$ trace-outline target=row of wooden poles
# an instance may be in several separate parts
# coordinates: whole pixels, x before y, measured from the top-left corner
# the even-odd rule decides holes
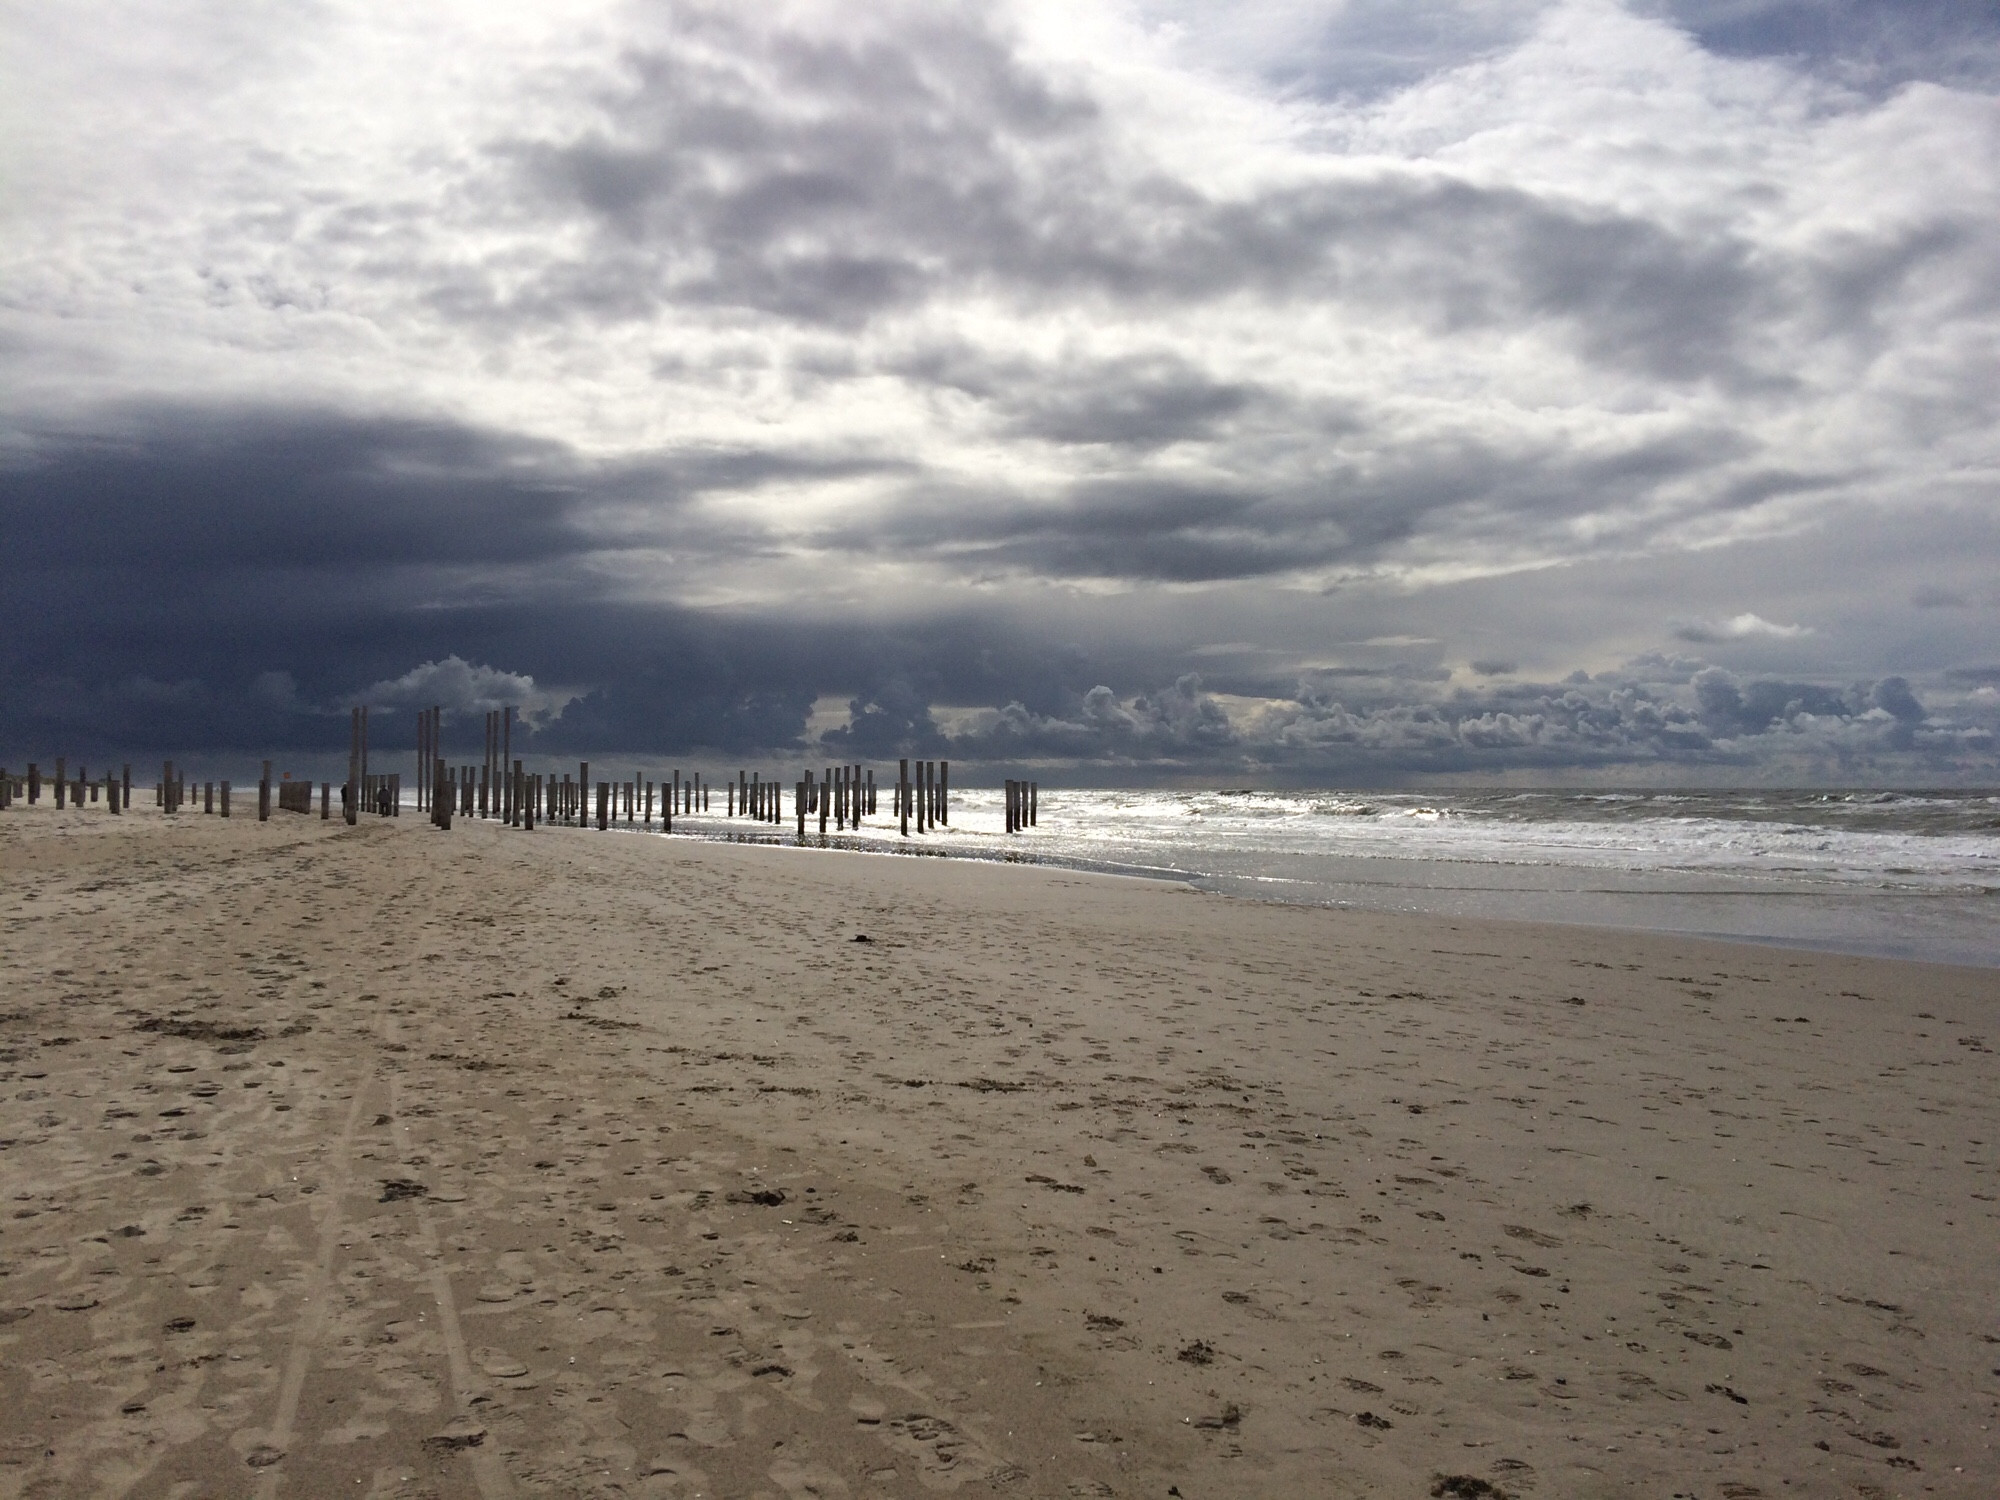
[[[629,781],[591,780],[589,762],[580,761],[576,775],[530,772],[511,753],[512,706],[485,713],[481,761],[450,764],[442,753],[442,708],[435,706],[419,712],[417,723],[418,804],[438,827],[449,828],[454,815],[499,820],[511,827],[531,829],[541,822],[585,827],[594,816],[600,830],[619,824],[651,828],[657,807],[661,828],[671,833],[675,817],[712,812],[712,787],[699,772],[684,776],[678,768],[657,782],[637,774]],[[861,827],[863,818],[879,814],[874,769],[855,764],[828,768],[817,778],[810,770],[790,789],[797,832],[804,835],[809,817],[817,814],[820,833]],[[949,824],[949,761],[912,762],[901,760],[890,811],[904,835]],[[778,824],[784,821],[784,788],[757,773],[742,771],[724,783],[726,817]],[[1010,781],[1006,784],[1006,823],[1009,834],[1037,824],[1038,788],[1034,782]],[[352,773],[365,775],[367,710],[356,709]]]
[[[30,763],[24,776],[13,776],[0,767],[0,811],[11,807],[16,800],[38,803],[46,786],[58,808],[99,804],[115,815],[131,806],[131,768],[127,762],[119,774],[91,779],[80,765],[74,778],[69,776],[65,758],[58,757],[54,777],[44,780],[38,763]],[[232,810],[232,785],[230,781],[189,783],[172,761],[165,761],[153,790],[154,804],[168,814],[177,814],[196,805],[206,814],[230,817]],[[278,810],[311,814],[315,783],[291,778],[290,772],[274,782],[271,761],[266,760],[257,787],[257,818],[268,820],[275,804]],[[376,778],[379,808],[386,815],[392,815],[400,777]],[[329,817],[332,783],[319,783],[320,816]],[[348,788],[341,788],[343,804],[348,802]]]
[[[417,806],[447,830],[454,815],[503,820],[508,826],[532,829],[540,822],[586,827],[593,814],[589,763],[580,761],[577,776],[530,773],[511,754],[512,707],[487,713],[483,759],[478,763],[448,764],[442,753],[442,709],[421,710],[417,724]],[[712,787],[699,772],[685,776],[676,768],[668,779],[595,782],[595,821],[601,831],[617,823],[651,828],[657,803],[662,830],[672,832],[674,817],[712,812]],[[817,777],[809,770],[790,788],[794,821],[801,837],[816,814],[820,834],[856,829],[879,812],[875,771],[858,763],[827,768]],[[889,812],[904,836],[950,826],[950,762],[902,759]],[[367,707],[351,710],[349,777],[339,790],[344,821],[355,824],[364,808],[381,816],[400,816],[400,775],[369,772]],[[773,824],[784,822],[784,788],[757,773],[742,771],[725,783],[725,816]],[[81,765],[71,779],[64,758],[58,758],[52,783],[57,807],[101,800],[115,814],[130,804],[131,770],[90,781]],[[310,815],[314,788],[310,780],[272,779],[272,762],[266,760],[258,787],[258,819],[267,821],[273,808]],[[1005,826],[1010,835],[1037,824],[1038,784],[1010,779],[1005,784]],[[0,810],[20,796],[37,803],[44,787],[39,765],[32,762],[21,779],[0,768]],[[189,785],[168,760],[155,790],[155,804],[171,815],[188,805]],[[199,783],[202,811],[230,817],[231,783]],[[320,819],[331,818],[333,784],[319,783]]]

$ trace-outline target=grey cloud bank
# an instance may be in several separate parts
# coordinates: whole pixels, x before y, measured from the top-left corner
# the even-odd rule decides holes
[[[583,4],[430,16],[335,4],[297,20],[113,6],[8,21],[29,84],[0,280],[0,334],[13,375],[0,405],[4,750],[332,747],[345,703],[524,707],[531,751],[1035,761],[1050,779],[1532,777],[1743,780],[2000,781],[2000,517],[1994,486],[2000,316],[2000,22],[1980,7],[1708,3],[1351,4],[822,8]]]

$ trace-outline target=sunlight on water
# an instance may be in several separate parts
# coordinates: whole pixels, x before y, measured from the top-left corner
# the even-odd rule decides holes
[[[2000,795],[1950,792],[1589,792],[1472,790],[1360,795],[1341,791],[1068,789],[1042,793],[1039,827],[1009,837],[999,790],[955,791],[950,826],[904,839],[886,816],[826,838],[830,846],[1032,861],[1188,880],[1211,891],[1269,899],[1391,910],[1652,928],[2000,966]],[[713,816],[680,820],[678,832],[796,840],[796,823],[758,827]],[[820,843],[815,817],[806,842]]]

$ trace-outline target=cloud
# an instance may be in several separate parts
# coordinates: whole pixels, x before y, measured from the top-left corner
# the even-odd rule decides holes
[[[1695,621],[1675,627],[1673,634],[1677,639],[1693,643],[1711,643],[1760,638],[1789,640],[1813,634],[1810,626],[1777,624],[1747,611],[1721,621]]]
[[[1119,771],[1136,761],[1162,772],[1243,764],[1288,781],[1334,777],[1372,781],[1416,774],[1487,775],[1533,770],[1573,774],[1614,768],[1655,780],[1662,774],[1727,779],[1782,771],[1817,775],[1954,772],[1992,743],[1985,725],[1934,720],[1902,678],[1888,678],[1839,690],[1769,679],[1742,679],[1709,667],[1682,684],[1651,680],[1643,670],[1607,674],[1610,680],[1449,689],[1357,702],[1327,679],[1302,680],[1289,695],[1227,707],[1192,676],[1125,702],[1101,685],[1080,696],[1068,712],[1038,715],[1015,703],[946,738],[949,753],[962,759],[1067,761]]]
[[[174,13],[119,0],[15,29],[20,137],[0,320],[11,375],[0,409],[0,737],[305,745],[351,700],[532,703],[537,746],[670,752],[1037,755],[1128,767],[1547,768],[1809,754],[1930,756],[1979,725],[1955,671],[1978,671],[2000,416],[1996,24],[1983,7],[1825,0],[1389,0],[735,7],[685,0],[469,10]],[[1707,659],[1640,664],[1658,624],[1738,666],[1782,643],[1785,683],[1706,679]],[[824,743],[809,730],[820,701],[851,704]]]
[[[437,706],[454,717],[470,721],[471,716],[511,707],[531,729],[559,712],[573,695],[540,689],[532,676],[468,662],[455,654],[438,661],[425,662],[398,677],[374,683],[360,692],[364,703],[420,710]]]

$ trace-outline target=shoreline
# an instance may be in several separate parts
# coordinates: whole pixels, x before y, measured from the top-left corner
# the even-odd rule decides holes
[[[7,1003],[0,1010],[0,1268],[0,1492],[222,1492],[755,1494],[1427,1495],[1444,1478],[1519,1497],[1643,1492],[1986,1495],[1996,1487],[2000,1087],[2000,996],[1988,971],[1595,928],[1395,916],[1271,902],[1190,900],[1180,884],[997,861],[776,861],[721,840],[521,839],[494,825],[190,819],[0,818]]]
[[[1250,888],[1261,882],[1318,889],[1318,883],[1286,876],[1229,876],[1040,852],[1029,845],[996,851],[829,834],[740,834],[703,827],[664,834],[657,829],[612,826],[607,832],[821,852],[955,860],[981,864],[1021,865],[1186,886],[1202,894],[1256,902],[1390,916],[1428,917],[1658,935],[1978,970],[2000,970],[2000,945],[1989,952],[1944,940],[1925,945],[1801,933],[1775,934],[1605,919],[1572,919],[1453,910],[1449,905],[1261,894]],[[1641,902],[1717,899],[1743,903],[1784,902],[1825,903],[1828,891],[1766,890],[1727,884],[1712,887],[1578,886],[1574,894]],[[1341,882],[1341,889],[1370,884],[1379,891],[1411,894],[1505,896],[1492,885],[1382,882]],[[1461,865],[1474,870],[1509,869],[1515,866],[1404,856],[1348,856],[1351,860],[1441,870]],[[1524,865],[1518,868],[1603,873],[1584,866]],[[1924,904],[1937,897],[1873,896],[1876,903],[1898,900]],[[1516,896],[1523,904],[1549,891],[1533,890]]]

